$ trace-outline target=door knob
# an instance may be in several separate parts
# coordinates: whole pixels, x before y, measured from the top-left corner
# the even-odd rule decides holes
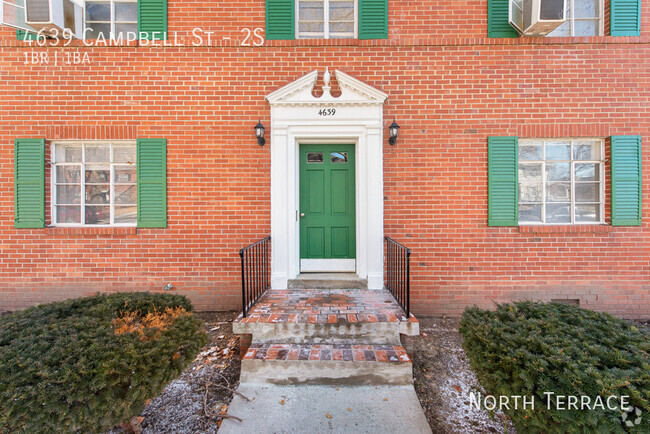
[[[305,213],[300,213],[300,217],[305,217]]]

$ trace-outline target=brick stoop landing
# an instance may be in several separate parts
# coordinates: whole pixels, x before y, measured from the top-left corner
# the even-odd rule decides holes
[[[419,334],[419,324],[414,316],[407,317],[402,309],[387,290],[345,289],[268,290],[244,318],[240,315],[233,323],[233,331],[238,334],[252,335],[252,344],[243,357],[241,381],[245,383],[300,384],[346,384],[350,385],[395,384],[412,384],[412,363],[401,343],[400,335],[415,336]]]

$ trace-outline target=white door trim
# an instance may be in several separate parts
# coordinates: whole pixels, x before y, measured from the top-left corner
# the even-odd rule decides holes
[[[266,96],[271,106],[271,232],[272,240],[271,285],[273,289],[286,289],[288,280],[296,277],[300,271],[299,226],[299,144],[304,143],[321,143],[326,144],[355,143],[356,249],[356,271],[359,277],[367,279],[370,290],[383,288],[383,105],[387,95],[339,71],[336,75],[342,95],[336,99],[329,94],[327,79],[322,98],[316,98],[311,94],[318,75],[317,70],[312,72]],[[335,109],[335,115],[323,116],[318,113],[322,109]]]

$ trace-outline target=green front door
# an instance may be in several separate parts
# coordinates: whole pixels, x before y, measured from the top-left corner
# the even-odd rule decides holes
[[[355,225],[355,174],[354,145],[300,145],[300,247],[301,271],[355,271],[356,244]]]

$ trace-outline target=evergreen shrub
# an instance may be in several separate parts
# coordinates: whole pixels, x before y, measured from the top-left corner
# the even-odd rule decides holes
[[[109,295],[101,295],[41,305],[0,317],[0,432],[102,432],[139,414],[146,400],[154,397],[193,360],[208,338],[201,328],[201,320],[191,314],[192,306],[186,297],[170,294],[120,293]]]
[[[511,399],[509,409],[503,409],[510,417],[516,429],[524,433],[650,432],[650,334],[647,329],[604,313],[600,313],[564,304],[523,301],[512,304],[499,304],[493,312],[475,307],[466,308],[460,323],[460,331],[464,339],[463,345],[481,385],[494,398],[520,396],[533,397],[535,405],[523,409],[519,400],[519,409],[515,409]],[[564,410],[557,409],[557,395],[588,397],[591,403],[584,407],[566,409],[568,397],[563,399]],[[623,410],[608,410],[606,400],[609,396],[619,397],[609,402],[619,404],[621,396],[629,396],[628,403],[636,410],[623,418]],[[597,405],[599,395],[605,409]],[[550,397],[543,392],[555,393]]]

